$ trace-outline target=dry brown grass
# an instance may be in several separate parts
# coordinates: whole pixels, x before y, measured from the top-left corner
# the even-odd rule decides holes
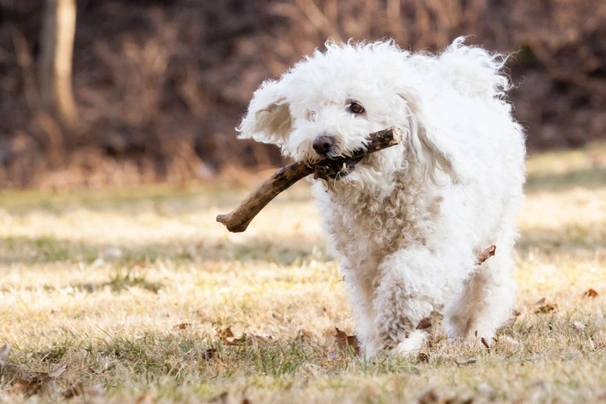
[[[424,354],[411,360],[389,357],[367,364],[335,343],[335,326],[352,334],[354,326],[336,263],[328,257],[316,212],[303,183],[271,203],[243,234],[232,235],[214,221],[215,215],[230,210],[247,191],[211,186],[179,191],[163,188],[107,192],[49,195],[32,192],[0,195],[0,345],[9,344],[0,350],[0,402],[56,402],[70,395],[73,402],[256,402],[428,402],[592,402],[606,399],[606,334],[604,309],[606,298],[606,147],[595,147],[588,150],[536,156],[529,160],[528,200],[519,220],[523,236],[519,243],[517,277],[521,286],[517,306],[520,314],[514,323],[502,329],[489,350],[483,345],[469,347],[447,341],[442,333],[435,337]],[[583,296],[591,288],[598,296]]]

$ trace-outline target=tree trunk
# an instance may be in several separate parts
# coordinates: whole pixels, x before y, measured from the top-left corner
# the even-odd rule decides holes
[[[72,73],[72,61],[76,19],[76,0],[45,0],[45,6],[41,36],[41,58],[39,68],[40,98],[42,109],[51,115],[60,126],[65,135],[74,135],[77,131],[77,124],[76,107],[73,96],[71,79]]]

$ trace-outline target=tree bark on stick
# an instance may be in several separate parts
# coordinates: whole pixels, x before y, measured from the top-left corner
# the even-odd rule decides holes
[[[77,113],[72,88],[72,64],[76,17],[76,0],[46,0],[43,19],[43,25],[41,35],[41,57],[39,65],[39,79],[41,108],[52,116],[60,126],[64,133],[73,134],[77,132]]]

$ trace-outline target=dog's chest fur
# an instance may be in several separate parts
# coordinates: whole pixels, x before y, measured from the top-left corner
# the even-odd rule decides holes
[[[386,192],[374,192],[343,187],[328,188],[318,184],[315,192],[319,203],[320,213],[323,217],[331,246],[339,259],[345,272],[353,272],[358,276],[376,278],[377,268],[386,256],[396,251],[413,247],[417,245],[427,245],[435,230],[435,222],[440,210],[440,198],[425,186],[420,179],[409,172],[402,172],[394,174],[394,179]]]

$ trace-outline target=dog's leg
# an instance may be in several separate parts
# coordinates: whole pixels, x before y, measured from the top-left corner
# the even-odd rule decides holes
[[[356,319],[357,331],[357,336],[362,348],[361,356],[366,357],[371,357],[380,348],[376,346],[376,342],[374,336],[374,318],[373,299],[374,291],[372,287],[372,282],[366,277],[360,276],[359,271],[351,270],[343,266],[342,271],[345,275],[345,281],[348,289],[348,293],[353,313]]]
[[[421,321],[429,317],[434,310],[438,310],[454,292],[451,287],[462,283],[462,272],[452,266],[462,264],[462,260],[455,262],[444,258],[444,254],[436,254],[424,249],[414,250],[398,251],[387,258],[379,267],[380,278],[376,289],[374,302],[376,337],[380,342],[382,348],[394,348],[397,353],[405,355],[417,352],[423,347],[428,334],[423,330],[418,329]]]
[[[504,247],[504,243],[499,243],[497,247],[496,255],[487,260],[465,283],[461,293],[451,306],[447,308],[445,319],[445,328],[450,338],[464,337],[468,342],[474,342],[484,337],[489,342],[494,336],[496,331],[511,315],[513,307],[516,289],[516,284],[511,273],[513,265],[512,248]]]

